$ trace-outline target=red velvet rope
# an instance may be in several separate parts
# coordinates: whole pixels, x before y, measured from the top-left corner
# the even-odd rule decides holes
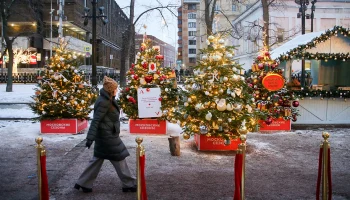
[[[328,148],[328,199],[331,200],[332,198],[332,185],[331,170],[331,159],[330,152],[330,148]]]
[[[235,174],[235,187],[234,196],[234,200],[238,200],[242,199],[239,197],[241,196],[240,191],[241,187],[242,169],[242,154],[236,154],[234,168]]]
[[[49,193],[48,180],[46,168],[46,155],[40,157],[41,167],[41,174],[42,184],[42,188],[41,192],[42,200],[49,200]]]
[[[140,167],[141,183],[141,200],[147,200],[146,182],[145,177],[145,155],[141,156],[140,157]]]
[[[321,146],[319,154],[319,159],[318,174],[317,180],[316,191],[316,200],[319,200],[320,198],[320,188],[321,184],[322,168],[323,149]]]

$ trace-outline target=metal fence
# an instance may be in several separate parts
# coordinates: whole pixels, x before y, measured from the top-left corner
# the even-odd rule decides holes
[[[12,79],[13,77],[13,83],[25,83],[23,84],[30,83],[37,83],[37,79],[38,75],[37,73],[20,73],[16,74],[13,74]],[[97,77],[98,83],[102,83],[103,79],[103,78],[105,75],[119,82],[120,78],[120,74],[119,73],[116,73],[112,74],[97,74]],[[0,73],[0,83],[7,83],[8,77],[6,73]],[[83,79],[84,77],[85,81],[91,80],[91,74],[84,74]]]

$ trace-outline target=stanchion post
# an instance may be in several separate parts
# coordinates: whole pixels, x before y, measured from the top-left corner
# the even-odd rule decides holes
[[[140,156],[142,156],[144,152],[143,151],[143,146],[140,144],[143,142],[143,138],[137,137],[135,140],[137,144],[136,153],[137,170],[137,200],[141,200],[141,180],[140,163]]]
[[[323,161],[322,166],[323,170],[322,181],[322,198],[323,200],[327,200],[327,196],[328,184],[327,182],[328,178],[328,148],[330,147],[329,144],[328,140],[329,136],[330,136],[328,132],[323,132],[322,135],[323,139],[324,137],[323,146]]]
[[[240,191],[241,196],[241,200],[244,200],[245,198],[245,162],[246,146],[246,137],[245,135],[241,135],[240,137],[241,143],[239,145],[240,152],[242,155],[242,169],[241,186],[241,193]]]
[[[38,180],[38,184],[39,200],[43,199],[42,198],[42,185],[41,168],[41,162],[40,160],[43,147],[44,146],[40,143],[42,143],[43,139],[42,137],[37,137],[35,140],[37,144],[36,146],[37,152],[37,170],[38,176],[37,174]]]

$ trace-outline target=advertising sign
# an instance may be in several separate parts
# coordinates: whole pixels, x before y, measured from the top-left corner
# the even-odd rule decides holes
[[[265,121],[263,120],[259,120],[260,126],[260,131],[266,131],[283,130],[290,131],[291,129],[291,121],[289,120],[285,120],[281,118],[277,118],[279,119],[273,119],[271,124],[267,125]]]
[[[131,134],[166,134],[167,128],[166,124],[167,125],[165,120],[149,119],[130,119],[129,122],[129,129]]]
[[[88,124],[87,120],[69,119],[58,119],[54,120],[43,120],[40,122],[41,126],[41,133],[47,133],[66,134],[76,134],[87,128]]]
[[[215,137],[208,137],[205,135],[201,135],[195,134],[194,137],[195,142],[198,150],[209,151],[226,151],[237,150],[240,143],[241,142],[239,138],[235,139],[231,139],[231,143],[229,145],[225,145],[224,140],[223,138]]]
[[[262,83],[265,88],[270,91],[277,91],[283,88],[284,86],[284,79],[281,75],[277,74],[268,74],[263,78]]]
[[[144,118],[161,117],[162,115],[161,106],[161,102],[160,98],[161,96],[161,92],[160,88],[138,88],[138,96],[137,94],[138,102],[138,114],[139,118]]]

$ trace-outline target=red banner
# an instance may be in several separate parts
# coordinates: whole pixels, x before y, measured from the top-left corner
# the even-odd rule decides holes
[[[55,133],[72,134],[76,134],[87,128],[88,124],[87,120],[69,119],[57,119],[55,120],[42,120],[41,123],[41,133]]]
[[[49,193],[48,180],[46,168],[46,155],[40,157],[41,169],[41,180],[42,178],[41,185],[41,200],[49,200]]]
[[[167,125],[165,120],[149,119],[129,119],[129,129],[131,134],[166,134],[167,130]]]
[[[262,81],[263,86],[270,91],[277,91],[283,88],[284,86],[284,79],[281,75],[277,74],[269,74],[265,76]]]
[[[260,131],[264,131],[281,130],[287,130],[287,131],[291,130],[291,121],[289,120],[284,120],[283,118],[279,118],[277,119],[273,119],[272,123],[268,125],[264,120],[259,120],[260,127]]]
[[[237,150],[240,143],[240,139],[231,139],[231,143],[227,145],[225,145],[224,140],[223,138],[215,137],[208,137],[205,135],[201,135],[195,134],[194,137],[195,142],[197,146],[198,150],[205,150],[216,151],[220,151]]]
[[[147,192],[146,188],[145,171],[145,155],[139,157],[140,161],[140,167],[141,189],[141,200],[147,200]]]
[[[30,64],[37,64],[37,59],[35,55],[31,55],[30,60]]]

